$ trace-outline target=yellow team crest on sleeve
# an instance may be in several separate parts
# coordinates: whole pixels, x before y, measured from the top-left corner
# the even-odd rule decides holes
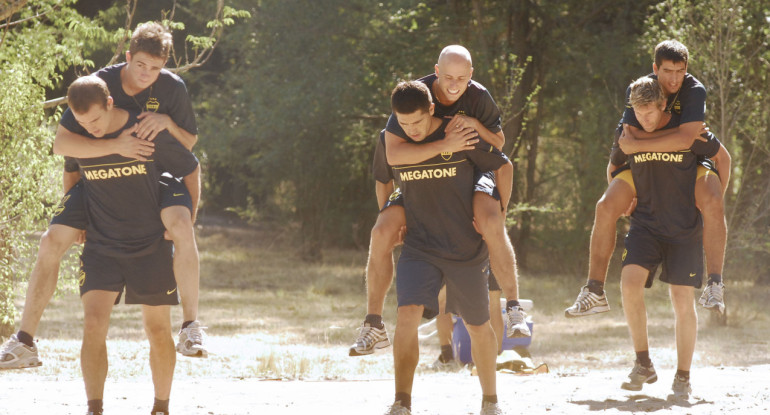
[[[449,161],[452,157],[453,153],[451,152],[442,152],[441,155],[442,159],[446,161]]]

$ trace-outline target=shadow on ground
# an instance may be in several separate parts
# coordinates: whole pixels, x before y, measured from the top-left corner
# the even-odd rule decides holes
[[[594,400],[572,401],[571,403],[576,405],[585,406],[588,411],[602,411],[610,409],[629,412],[653,412],[661,410],[670,410],[674,407],[693,408],[702,405],[714,404],[713,403],[702,399],[694,399],[686,400],[669,395],[666,400],[646,395],[632,395],[625,401],[610,399],[602,401]]]

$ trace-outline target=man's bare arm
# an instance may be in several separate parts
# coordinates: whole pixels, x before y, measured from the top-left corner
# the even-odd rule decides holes
[[[445,132],[449,132],[453,129],[471,128],[475,130],[481,139],[494,146],[499,150],[501,150],[505,143],[505,137],[502,131],[495,133],[492,132],[483,124],[477,119],[466,115],[462,115],[458,114],[450,121],[445,129]]]
[[[389,197],[392,193],[394,189],[394,184],[392,180],[387,183],[383,183],[379,181],[375,180],[375,189],[378,206],[381,211]]]
[[[474,130],[468,129],[447,133],[445,139],[435,141],[430,143],[420,144],[410,143],[403,139],[387,131],[385,132],[386,148],[386,156],[388,164],[393,165],[403,165],[420,163],[433,157],[443,152],[458,152],[468,150],[472,150],[478,141],[477,135]]]
[[[136,126],[131,127],[122,131],[118,138],[105,140],[89,138],[72,132],[60,125],[57,128],[53,149],[54,153],[60,155],[79,158],[89,158],[100,157],[112,154],[119,154],[125,157],[145,161],[154,151],[154,143],[139,139],[131,135],[134,131]]]
[[[183,178],[183,181],[187,189],[190,194],[192,201],[192,223],[194,224],[197,218],[197,209],[199,204],[200,198],[201,176],[201,168],[199,164],[198,166],[194,171]]]
[[[199,137],[178,126],[169,115],[150,112],[143,112],[137,117],[140,121],[136,134],[138,138],[150,141],[154,140],[159,132],[166,130],[178,141],[186,148],[191,151],[196,142]]]
[[[676,128],[661,130],[650,133],[627,124],[622,125],[624,130],[618,142],[624,153],[629,154],[640,152],[664,152],[685,150],[690,148],[696,139],[706,140],[699,136],[704,132],[704,124],[699,121],[682,124]]]
[[[613,179],[612,174],[615,170],[616,170],[621,166],[616,166],[610,161],[609,160],[606,170],[608,184],[611,183]]]

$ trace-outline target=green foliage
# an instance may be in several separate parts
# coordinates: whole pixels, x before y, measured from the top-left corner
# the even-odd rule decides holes
[[[61,71],[73,65],[93,65],[80,54],[84,38],[98,32],[95,26],[75,13],[71,8],[72,1],[31,0],[14,21],[29,18],[43,11],[49,10],[43,16],[10,27],[0,49],[0,109],[0,335],[6,335],[12,324],[15,310],[12,300],[14,287],[28,271],[31,264],[25,259],[34,257],[35,241],[26,237],[29,231],[43,229],[57,195],[60,160],[49,155],[53,136],[48,126],[48,116],[41,105],[45,99],[45,88],[54,86],[61,78]]]

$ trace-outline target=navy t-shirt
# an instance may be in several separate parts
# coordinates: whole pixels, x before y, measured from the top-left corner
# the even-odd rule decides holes
[[[433,83],[437,80],[437,76],[433,73],[417,80],[428,86],[435,104],[434,116],[440,118],[453,116],[457,114],[463,114],[477,119],[489,130],[494,134],[502,130],[501,117],[501,113],[488,90],[481,84],[471,79],[466,90],[455,103],[449,106],[445,106],[441,104],[435,95],[433,89]],[[386,130],[401,138],[408,139],[408,137],[398,123],[395,114],[391,114],[387,123]]]
[[[163,130],[155,139],[155,150],[150,161],[143,162],[115,154],[96,158],[76,158],[84,184],[84,197],[88,219],[86,248],[108,256],[119,257],[132,257],[144,255],[156,248],[163,238],[164,227],[160,217],[159,195],[160,189],[159,179],[162,172],[169,172],[176,177],[183,177],[193,172],[198,164],[197,158],[167,132]],[[136,113],[129,113],[129,120],[120,130],[98,139],[111,139],[117,137],[122,130],[131,126],[137,122]],[[94,138],[86,133],[86,137]]]
[[[680,116],[680,124],[699,121],[701,122],[705,120],[706,99],[706,90],[700,81],[688,73],[686,74],[681,87],[677,93],[668,97],[665,111]],[[627,124],[642,129],[629,102],[630,92],[630,86],[626,89],[625,109],[620,124]],[[654,79],[658,79],[656,75],[653,73],[646,76]]]
[[[382,130],[377,141],[372,167],[372,173],[375,180],[386,184],[394,179],[391,167],[387,161],[385,147],[385,130]]]
[[[158,79],[149,87],[134,96],[130,96],[124,91],[120,78],[120,71],[127,63],[122,63],[101,69],[94,74],[104,80],[107,85],[116,107],[124,109],[130,112],[140,113],[145,111],[162,113],[170,116],[177,125],[192,134],[197,134],[197,126],[193,109],[184,81],[178,76],[165,69],[161,69]],[[59,124],[71,132],[88,137],[87,131],[75,119],[68,107],[63,114]],[[73,158],[65,157],[65,172],[78,172],[78,167]]]
[[[711,158],[720,150],[720,142],[714,135],[709,133],[707,142],[696,140],[691,148],[687,150],[671,152],[640,152],[628,156],[637,196],[637,205],[631,217],[631,226],[641,226],[647,228],[653,235],[667,242],[678,242],[687,241],[702,234],[702,221],[700,213],[695,204],[695,184],[699,157]],[[675,128],[682,123],[676,114],[672,114],[671,119],[663,129]]]
[[[474,149],[457,153],[443,153],[417,164],[393,166],[393,175],[396,183],[403,195],[406,218],[407,232],[404,242],[404,250],[411,250],[426,256],[440,260],[457,261],[470,261],[478,258],[485,259],[487,254],[486,245],[473,226],[473,213],[472,200],[474,192],[475,168],[485,171],[497,170],[508,161],[507,157],[488,143],[480,141]],[[412,142],[418,144],[440,140],[445,138],[444,129],[449,120],[445,119],[437,130],[420,142]]]

